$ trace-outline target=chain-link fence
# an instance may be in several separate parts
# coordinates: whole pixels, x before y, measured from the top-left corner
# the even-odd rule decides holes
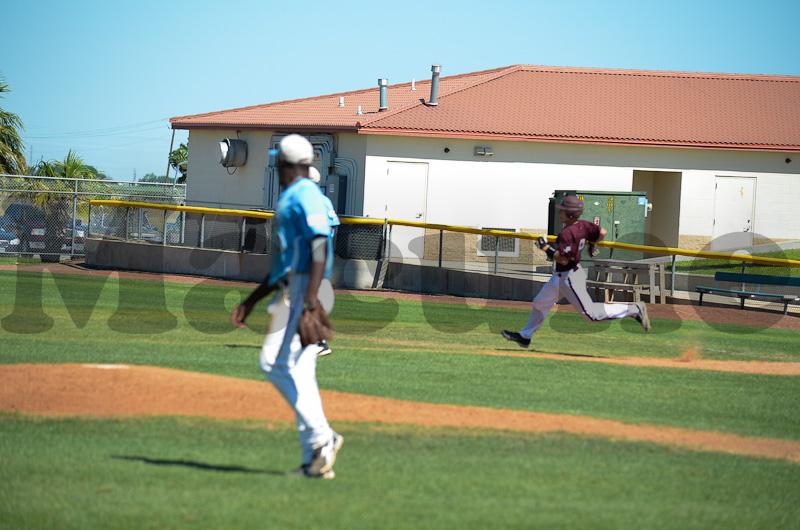
[[[87,237],[103,239],[125,240],[184,247],[264,254],[270,254],[271,248],[272,212],[260,210],[244,211],[217,210],[192,207],[142,207],[136,204],[113,201],[94,201],[91,207]],[[355,224],[359,219],[342,218],[342,224],[336,228],[334,235],[334,253],[336,257],[346,259],[379,260],[385,251],[386,226],[381,222],[377,224]]]
[[[122,200],[162,204],[183,205],[185,198],[185,185],[179,184],[141,183],[92,179],[74,179],[26,176],[0,175],[0,252],[4,254],[14,254],[26,257],[38,256],[44,261],[55,262],[68,257],[80,257],[84,256],[85,240],[90,230],[89,221],[90,200],[97,199]],[[116,230],[109,220],[108,231]],[[146,232],[139,230],[143,237]],[[146,234],[155,237],[150,231]]]
[[[87,237],[102,239],[133,241],[182,247],[266,254],[270,252],[271,213],[256,211],[251,212],[219,211],[189,207],[141,207],[134,203],[103,201],[94,201],[91,205]]]
[[[375,260],[383,259],[384,243],[386,229],[383,224],[348,224],[349,218],[341,218],[342,224],[335,229],[334,242],[334,255],[339,258],[346,259]]]

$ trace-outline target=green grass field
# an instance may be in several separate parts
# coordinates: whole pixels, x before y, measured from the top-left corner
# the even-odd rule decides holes
[[[800,527],[800,464],[654,444],[569,435],[354,423],[333,424],[346,438],[334,481],[290,480],[281,475],[298,464],[299,448],[293,423],[192,418],[44,419],[7,412],[0,415],[0,529],[105,528],[765,528]],[[332,317],[335,330],[334,354],[319,361],[318,376],[321,388],[400,399],[608,418],[629,423],[677,427],[800,441],[799,378],[577,362],[568,360],[575,355],[675,358],[690,346],[704,359],[800,362],[798,332],[653,319],[653,332],[645,334],[633,320],[591,326],[574,314],[554,313],[536,337],[531,350],[563,355],[564,360],[494,356],[482,352],[522,351],[497,335],[502,328],[519,329],[527,319],[528,311],[400,301],[372,297],[339,296]],[[90,362],[150,365],[262,380],[256,358],[267,320],[262,304],[250,318],[251,330],[233,330],[227,316],[248,289],[0,271],[0,363]]]

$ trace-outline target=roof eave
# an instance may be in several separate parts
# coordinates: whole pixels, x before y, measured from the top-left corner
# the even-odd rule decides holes
[[[363,134],[464,139],[537,142],[571,144],[628,146],[643,147],[684,148],[746,151],[769,152],[800,152],[800,145],[768,145],[670,141],[627,139],[537,136],[532,136],[509,134],[500,134],[444,131],[361,128],[358,133]]]
[[[183,130],[226,130],[249,131],[301,132],[308,132],[353,133],[358,132],[358,127],[343,125],[339,126],[323,125],[285,125],[263,124],[248,124],[216,123],[210,124],[206,123],[198,124],[179,123],[173,122],[171,125],[172,129]]]

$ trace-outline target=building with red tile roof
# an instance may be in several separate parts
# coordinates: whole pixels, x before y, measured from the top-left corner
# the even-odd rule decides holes
[[[342,93],[172,118],[172,128],[190,130],[188,201],[201,205],[274,207],[278,191],[276,180],[267,167],[266,151],[289,132],[305,133],[316,147],[325,190],[342,214],[415,219],[434,223],[545,231],[548,202],[555,190],[595,190],[609,193],[643,191],[653,206],[645,222],[649,243],[698,249],[741,245],[765,239],[800,239],[800,222],[794,214],[800,197],[800,77],[555,67],[518,65],[503,68],[409,82]],[[234,172],[219,165],[217,143],[228,136],[248,142],[249,161]]]

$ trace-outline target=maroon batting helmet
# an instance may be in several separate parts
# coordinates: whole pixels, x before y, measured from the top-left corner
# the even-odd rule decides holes
[[[576,196],[565,196],[560,203],[555,206],[556,208],[561,210],[565,210],[568,215],[573,218],[578,217],[583,213],[584,206],[583,201]]]

